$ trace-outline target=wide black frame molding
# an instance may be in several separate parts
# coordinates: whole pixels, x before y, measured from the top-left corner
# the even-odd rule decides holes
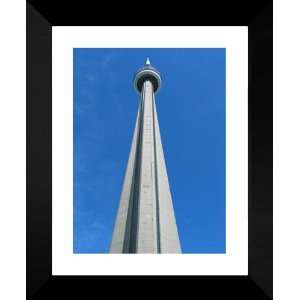
[[[123,12],[122,16],[117,15],[114,1],[111,8],[107,2],[98,3],[86,1],[80,3],[67,1],[65,8],[61,2],[49,1],[27,1],[27,148],[27,299],[60,299],[64,297],[74,299],[104,296],[105,288],[113,295],[115,291],[109,286],[114,285],[116,290],[129,295],[133,293],[132,285],[146,291],[147,296],[157,297],[158,288],[160,297],[170,295],[170,291],[181,292],[187,298],[196,293],[206,295],[211,299],[243,299],[248,296],[252,299],[273,299],[273,185],[272,177],[273,167],[273,104],[273,23],[273,1],[248,2],[246,1],[218,3],[201,3],[201,9],[198,8],[199,3],[174,6],[170,15],[169,7],[138,4],[139,12],[149,12],[150,7],[157,9],[151,18],[136,14],[133,4],[126,2],[118,5],[118,10]],[[133,25],[132,22],[137,21],[146,26],[151,21],[159,25],[169,24],[182,25],[178,23],[185,14],[188,18],[189,25],[222,26],[248,26],[249,58],[249,102],[248,106],[249,122],[249,244],[249,276],[52,276],[52,164],[52,26],[73,26]]]

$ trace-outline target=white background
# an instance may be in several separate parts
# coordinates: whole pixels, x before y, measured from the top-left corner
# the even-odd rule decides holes
[[[248,42],[247,27],[53,27],[52,34],[52,56],[53,70],[52,74],[53,94],[53,123],[52,127],[53,149],[53,168],[52,245],[52,272],[56,275],[147,274],[160,274],[235,275],[248,275],[248,133],[248,104],[247,100],[248,68]],[[165,47],[226,48],[226,254],[167,254],[161,255],[141,254],[137,255],[123,254],[73,254],[73,48],[90,48],[108,47],[125,48],[141,47],[161,48]]]
[[[299,278],[300,262],[299,258],[300,248],[299,230],[300,226],[300,200],[299,177],[300,161],[299,157],[300,149],[299,131],[300,125],[300,91],[299,87],[300,51],[299,33],[300,25],[299,17],[300,1],[287,0],[283,1],[275,1],[275,64],[274,89],[275,93],[274,102],[274,126],[275,130],[274,141],[274,248],[274,300],[300,299]],[[1,184],[0,193],[0,232],[1,236],[0,261],[1,268],[0,275],[1,288],[0,289],[0,299],[25,299],[25,130],[25,6],[25,1],[0,1],[0,27],[2,47],[0,47],[0,82],[6,84],[1,84],[0,93],[0,134],[1,138],[0,157],[0,180]],[[13,58],[13,64],[6,58]],[[9,159],[14,156],[13,162]],[[18,148],[17,152],[11,151]]]

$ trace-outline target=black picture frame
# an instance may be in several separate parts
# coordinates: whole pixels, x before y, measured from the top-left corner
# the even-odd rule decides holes
[[[218,4],[217,9],[214,2],[194,9],[192,4],[172,8],[172,17],[167,7],[154,5],[133,7],[128,3],[118,4],[118,11],[123,11],[123,17],[119,16],[113,4],[103,3],[97,8],[87,1],[76,3],[71,2],[65,7],[53,1],[27,1],[27,74],[27,207],[27,299],[60,299],[64,297],[75,299],[86,299],[99,297],[107,291],[113,294],[120,291],[125,295],[131,296],[133,291],[144,290],[148,296],[166,295],[174,291],[186,295],[209,295],[209,299],[243,299],[248,296],[252,299],[272,299],[273,295],[273,138],[273,7],[272,1],[229,3]],[[52,26],[76,25],[85,26],[97,26],[123,24],[129,25],[136,20],[147,26],[150,20],[161,26],[166,20],[170,23],[178,25],[184,14],[188,17],[190,25],[223,26],[248,26],[248,46],[249,64],[248,83],[249,145],[248,151],[249,163],[249,210],[248,236],[249,242],[249,276],[52,276],[52,141]],[[149,9],[156,10],[149,19]],[[135,9],[141,11],[140,15],[136,14]]]

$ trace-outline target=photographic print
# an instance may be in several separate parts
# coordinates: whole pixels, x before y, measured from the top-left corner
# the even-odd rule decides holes
[[[153,49],[116,49],[76,48],[73,53],[74,67],[74,207],[74,253],[226,253],[226,243],[225,146],[225,106],[226,48],[191,49],[177,48]]]

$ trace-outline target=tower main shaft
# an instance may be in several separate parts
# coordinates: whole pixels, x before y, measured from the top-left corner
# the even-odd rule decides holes
[[[112,253],[180,253],[181,251],[168,179],[161,140],[155,102],[155,92],[159,89],[161,82],[160,75],[157,70],[153,68],[147,60],[146,66],[137,72],[135,79],[135,85],[140,94],[141,99],[136,122],[132,144],[123,185],[117,217],[116,219],[110,251]]]

